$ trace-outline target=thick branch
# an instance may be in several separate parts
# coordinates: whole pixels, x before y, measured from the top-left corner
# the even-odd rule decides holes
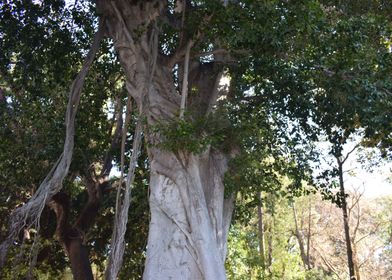
[[[128,41],[129,41],[131,50],[135,53],[136,51],[136,49],[133,38],[127,27],[126,22],[125,22],[123,17],[117,6],[115,1],[110,1],[111,4],[119,21],[120,21]]]
[[[60,192],[58,193],[52,197],[52,199],[48,204],[51,209],[55,212],[56,216],[57,223],[56,230],[56,234],[60,241],[63,242],[66,238],[66,232],[69,227],[69,218],[70,204],[69,197],[64,193]]]
[[[184,70],[183,80],[182,89],[181,103],[180,112],[180,119],[184,119],[184,115],[186,103],[188,91],[188,83],[189,67],[190,51],[194,41],[190,40],[187,45],[186,54],[185,53]]]

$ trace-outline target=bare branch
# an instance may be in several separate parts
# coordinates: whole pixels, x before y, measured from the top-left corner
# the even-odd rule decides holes
[[[190,51],[194,41],[190,40],[187,45],[184,64],[184,71],[182,87],[181,103],[180,110],[180,119],[183,119],[185,110],[187,96],[188,90],[188,81],[189,69],[189,65]]]
[[[351,153],[352,154],[360,145],[360,143],[358,143],[346,154],[345,158],[341,161],[341,164],[344,164],[346,160],[347,160]]]

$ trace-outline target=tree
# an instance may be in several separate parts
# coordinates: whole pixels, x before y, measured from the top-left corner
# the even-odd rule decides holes
[[[88,38],[93,31],[94,19],[87,11],[86,3],[80,3],[68,10],[62,1],[45,1],[45,3],[29,3],[25,5],[20,1],[1,3],[1,42],[2,46],[0,79],[2,96],[0,115],[1,121],[1,167],[2,171],[1,222],[1,239],[5,240],[8,210],[22,204],[35,193],[45,174],[56,161],[56,157],[60,154],[64,129],[65,93],[68,89],[70,81],[80,67],[83,56],[88,50],[89,46]],[[119,132],[122,127],[122,115],[125,92],[122,83],[119,65],[109,51],[110,43],[103,42],[100,58],[92,67],[85,83],[86,95],[80,100],[78,124],[75,133],[75,151],[68,175],[63,182],[63,191],[49,200],[46,207],[42,209],[37,256],[37,269],[33,273],[45,273],[47,268],[56,278],[64,269],[69,264],[57,243],[52,237],[55,231],[57,221],[57,237],[71,262],[72,270],[87,271],[90,276],[78,276],[74,272],[74,278],[92,278],[90,263],[97,267],[103,267],[107,251],[106,245],[111,235],[104,233],[109,231],[112,225],[110,212],[114,206],[111,191],[115,185],[108,176],[119,153]],[[38,235],[26,226],[23,230],[28,240],[19,235],[14,244],[28,254]],[[21,254],[12,252],[6,269],[2,270],[1,277],[7,278],[8,270],[21,261]],[[136,235],[140,238],[131,245],[136,248],[145,246],[145,229]],[[145,204],[140,198],[140,207],[136,214],[146,219],[145,212],[140,211]],[[97,218],[103,203],[106,220]],[[133,213],[129,216],[138,224],[129,226],[129,230],[140,225]],[[24,266],[20,272],[20,277],[24,277],[26,273]],[[98,220],[100,229],[94,228],[94,220]],[[142,266],[140,260],[129,267]],[[142,166],[137,174],[146,174]],[[143,186],[142,193],[146,185],[140,181],[137,186]],[[49,206],[55,209],[57,216],[49,210]],[[134,253],[128,253],[127,257],[134,257]],[[130,134],[126,138],[128,146]],[[91,236],[90,232],[95,232],[96,236]]]
[[[229,244],[230,248],[226,265],[228,275],[230,279],[270,279],[338,279],[329,268],[319,264],[321,258],[316,252],[316,248],[322,247],[325,241],[319,238],[323,233],[318,231],[319,223],[322,219],[314,207],[320,203],[329,204],[331,202],[322,202],[318,195],[306,195],[294,198],[268,194],[264,196],[264,201],[269,201],[263,205],[264,236],[265,240],[265,272],[262,266],[261,248],[258,246],[259,232],[257,212],[259,207],[255,205],[251,207],[246,207],[246,212],[237,211],[234,220],[229,236]],[[308,236],[310,226],[312,242],[304,242],[305,252],[302,251],[298,235],[305,241]],[[307,250],[309,244],[309,252],[307,256],[311,261],[312,267],[308,267],[304,262],[303,257]],[[239,209],[246,201],[238,201]],[[296,212],[294,216],[293,209],[294,203]],[[333,257],[328,255],[329,262]],[[312,207],[311,216],[308,212]],[[327,211],[321,214],[326,215]]]
[[[269,194],[264,199],[269,198],[270,205],[263,205],[263,213],[266,259],[270,251],[273,261],[272,267],[266,260],[267,268],[264,274],[261,264],[260,249],[258,245],[258,235],[257,206],[241,208],[247,201],[243,199],[237,202],[239,211],[236,212],[229,236],[229,251],[226,266],[229,279],[248,279],[251,274],[251,279],[308,279],[347,279],[349,275],[347,264],[347,256],[341,209],[329,201],[323,200],[320,194],[312,194],[294,198],[273,196]],[[347,203],[354,264],[356,277],[363,279],[373,278],[382,279],[387,278],[391,260],[389,215],[390,197],[386,197],[374,199],[368,198],[358,191],[349,192]],[[310,258],[312,268],[305,267],[302,255]],[[303,239],[305,252],[302,251],[298,235]],[[295,205],[295,216],[292,210]],[[310,227],[310,243],[308,237]],[[309,247],[309,255],[305,254]]]
[[[311,223],[312,223],[311,219],[312,213],[311,214],[312,206],[310,202],[309,201],[308,216],[307,222],[308,226],[306,233],[306,236],[300,229],[300,227],[298,223],[297,212],[294,202],[292,206],[294,222],[295,226],[294,232],[294,236],[297,238],[300,251],[301,258],[305,269],[310,270],[313,266],[310,254],[311,234],[312,227]],[[301,219],[301,226],[303,223],[303,219]]]
[[[392,238],[391,239],[392,234],[390,222],[391,218],[389,209],[391,209],[392,201],[391,196],[387,196],[389,197],[379,199],[376,201],[378,205],[381,205],[381,211],[378,212],[378,222],[387,223],[387,226],[382,227],[379,233],[381,238],[384,242],[384,246],[382,250],[381,256],[381,260],[383,264],[384,264],[386,268],[383,272],[383,276],[386,277],[388,276],[388,272],[391,270],[392,264],[392,252],[391,248]]]
[[[353,250],[353,259],[356,278],[365,279],[372,277],[378,277],[382,279],[388,272],[387,260],[382,260],[379,256],[379,252],[387,250],[388,246],[385,238],[382,234],[388,227],[388,221],[385,216],[381,218],[388,208],[387,204],[383,205],[379,203],[378,199],[370,199],[365,197],[359,191],[349,192],[350,195],[347,201],[348,213],[348,218],[350,229],[350,237]],[[344,279],[349,277],[346,262],[347,257],[344,233],[340,230],[343,226],[343,220],[339,218],[341,209],[326,201],[320,202],[318,202],[314,209],[317,214],[313,222],[315,226],[312,246],[317,266],[330,271],[339,279]]]
[[[127,91],[137,104],[139,122],[142,122],[150,163],[150,198],[151,216],[146,263],[144,275],[145,279],[163,278],[200,279],[225,279],[224,264],[227,234],[233,209],[234,193],[225,196],[224,175],[228,169],[230,159],[245,152],[237,139],[238,129],[246,128],[246,114],[254,119],[262,118],[246,133],[260,135],[259,131],[279,127],[282,135],[289,129],[288,118],[296,120],[302,127],[295,125],[292,137],[276,137],[284,144],[297,152],[302,130],[313,140],[318,129],[325,129],[334,140],[341,140],[340,131],[334,132],[335,126],[349,130],[360,126],[368,128],[368,138],[388,149],[388,128],[382,125],[388,118],[384,114],[390,106],[383,96],[390,90],[387,83],[377,84],[377,78],[390,72],[389,62],[378,57],[386,53],[383,39],[387,38],[382,32],[388,24],[385,16],[376,19],[382,28],[374,30],[368,38],[357,38],[356,29],[350,29],[362,15],[362,6],[353,13],[345,6],[359,8],[358,4],[325,3],[326,7],[310,0],[303,3],[267,1],[111,1],[99,0],[97,4],[97,13],[100,19],[98,36],[103,34],[112,40],[124,73]],[[19,232],[22,221],[27,220],[32,226],[39,217],[40,209],[60,188],[69,168],[73,147],[74,121],[79,101],[81,85],[93,58],[91,54],[72,86],[66,118],[66,138],[62,156],[29,202],[15,211],[9,245]],[[373,56],[370,64],[365,64],[367,73],[374,68],[379,58],[378,69],[370,82],[376,90],[367,90],[367,81],[362,73],[356,79],[361,95],[375,97],[370,104],[361,100],[356,103],[362,110],[353,113],[350,102],[338,103],[339,99],[330,86],[338,81],[340,86],[346,86],[345,79],[351,75],[353,66],[363,67],[356,60],[356,53],[334,51],[341,48],[333,33],[349,38],[347,50],[356,43],[363,43],[359,57],[363,63],[366,46]],[[227,73],[232,77],[233,84],[229,89],[220,87],[220,82]],[[299,154],[291,153],[298,157],[288,161],[295,167],[302,167]],[[315,132],[309,122],[311,115],[319,126]],[[335,118],[326,113],[331,109],[342,112]],[[246,152],[251,152],[254,138],[249,138]],[[338,61],[348,55],[341,72]],[[326,44],[330,49],[317,49],[320,41]],[[348,97],[356,101],[357,93],[349,92]],[[386,9],[381,4],[375,8],[384,13]],[[365,22],[372,19],[365,11]],[[288,168],[292,173],[302,168]],[[374,110],[366,114],[369,105]]]
[[[296,56],[303,64],[297,64],[293,71],[298,71],[297,75],[304,75],[308,77],[309,84],[301,85],[306,87],[310,86],[314,88],[306,93],[314,92],[306,100],[306,95],[295,95],[295,91],[289,92],[283,91],[282,94],[288,94],[280,101],[293,109],[282,113],[297,121],[310,139],[324,135],[331,145],[330,153],[336,160],[336,168],[325,173],[331,175],[329,179],[337,177],[340,190],[336,199],[342,209],[346,238],[348,265],[351,279],[355,279],[355,273],[353,255],[350,239],[349,226],[343,175],[343,165],[350,153],[343,155],[343,148],[354,134],[361,134],[360,146],[376,146],[381,149],[386,157],[390,150],[389,144],[391,127],[389,117],[383,114],[383,110],[377,109],[389,107],[383,98],[376,97],[383,94],[390,101],[389,87],[390,83],[389,75],[385,75],[385,71],[390,72],[390,48],[384,44],[390,39],[384,39],[383,32],[390,29],[390,18],[374,15],[373,10],[364,8],[361,4],[350,3],[333,7],[323,6],[323,11],[328,18],[325,26],[321,27],[319,36],[309,38],[319,42],[304,46],[303,57]],[[285,107],[280,103],[271,105],[278,110]],[[331,188],[331,182],[319,184],[325,186],[328,192]],[[375,37],[380,38],[381,43],[367,40]],[[370,21],[377,22],[375,29],[369,25]],[[315,76],[311,73],[315,70],[320,72]],[[324,114],[332,110],[335,114]],[[309,65],[309,54],[312,58]],[[297,112],[295,107],[302,108]]]
[[[147,130],[147,138],[150,145],[149,149],[151,174],[150,181],[150,196],[151,218],[148,243],[147,257],[144,274],[144,279],[154,279],[158,277],[192,279],[225,279],[224,261],[226,250],[226,240],[233,204],[233,198],[224,198],[223,175],[227,168],[228,155],[209,146],[200,154],[195,154],[183,147],[177,151],[164,150],[156,146],[164,140],[162,133],[149,134]],[[136,101],[142,116],[146,118],[146,129],[151,128],[158,123],[170,122],[180,111],[180,96],[177,94],[174,81],[170,82],[174,65],[182,61],[184,53],[184,46],[190,46],[193,39],[185,35],[186,25],[181,30],[183,41],[170,59],[161,58],[158,47],[158,27],[154,23],[158,16],[166,13],[165,3],[160,1],[144,2],[137,2],[133,5],[118,1],[99,3],[98,10],[107,18],[106,22],[110,37],[115,38],[120,60],[125,72],[129,92]],[[190,69],[188,78],[184,76],[182,80],[188,79],[189,88],[196,88],[197,98],[188,101],[188,107],[201,106],[197,113],[201,117],[206,117],[220,95],[224,94],[216,86],[221,70],[213,65],[196,63],[195,67]],[[141,35],[137,38],[131,33],[142,27]],[[183,6],[184,12],[188,16],[187,10],[192,8]],[[208,16],[204,16],[202,23],[208,22]]]
[[[342,209],[343,221],[343,226],[345,234],[345,240],[347,251],[347,258],[349,271],[350,279],[360,279],[358,273],[355,268],[352,244],[350,233],[349,220],[348,214],[347,203],[346,192],[344,184],[344,175],[343,166],[346,161],[350,155],[359,146],[355,145],[353,149],[343,157],[335,156],[336,161],[338,166],[339,188],[339,196],[338,194],[339,199],[338,204]]]

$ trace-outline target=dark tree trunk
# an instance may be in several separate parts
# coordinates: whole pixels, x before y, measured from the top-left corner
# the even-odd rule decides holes
[[[68,196],[63,193],[57,193],[52,199],[50,206],[56,214],[57,220],[57,226],[56,233],[59,241],[63,247],[70,261],[72,273],[75,280],[81,280],[86,279],[88,280],[93,279],[92,271],[87,249],[83,242],[84,237],[81,231],[74,227],[69,225],[69,220],[70,204]]]
[[[86,234],[95,222],[101,204],[103,193],[110,188],[110,184],[108,178],[110,172],[112,168],[113,151],[119,147],[121,136],[121,132],[123,124],[121,99],[117,97],[116,104],[116,114],[113,120],[116,126],[109,149],[106,151],[102,169],[100,175],[95,174],[94,165],[89,166],[85,176],[85,185],[88,195],[88,200],[74,224],[70,225],[69,219],[70,211],[70,200],[67,194],[61,192],[54,195],[49,205],[55,212],[57,220],[56,234],[59,241],[63,247],[71,263],[71,268],[74,280],[94,280],[88,250],[86,246]]]
[[[353,258],[353,254],[351,240],[350,236],[349,221],[348,213],[347,208],[347,203],[343,177],[343,164],[338,158],[338,169],[339,177],[341,206],[343,217],[344,229],[345,237],[347,252],[348,265],[349,271],[350,280],[357,280],[355,274],[355,270]]]
[[[265,255],[264,236],[264,229],[263,212],[262,201],[261,192],[259,192],[258,195],[259,202],[258,203],[258,234],[260,251],[261,265],[263,277],[265,276],[265,271],[266,267],[265,260]]]
[[[89,259],[89,254],[87,248],[83,244],[83,240],[79,237],[73,239],[69,239],[64,245],[71,263],[71,267],[73,276],[75,280],[83,279],[88,280],[94,280],[93,276],[91,266]]]

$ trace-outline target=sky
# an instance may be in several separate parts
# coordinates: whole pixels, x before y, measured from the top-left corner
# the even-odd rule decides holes
[[[379,167],[375,168],[372,173],[367,171],[356,161],[355,154],[353,157],[348,159],[346,170],[354,169],[355,176],[351,176],[347,174],[345,181],[347,188],[352,190],[357,189],[360,191],[364,191],[364,195],[367,197],[372,198],[381,196],[392,195],[392,162],[381,162]]]
[[[373,198],[383,196],[392,195],[392,162],[390,161],[382,160],[377,154],[377,150],[373,150],[369,149],[365,150],[359,150],[357,149],[352,152],[343,166],[345,186],[348,191],[356,190],[364,193],[364,197]],[[323,142],[316,145],[319,147],[317,148],[323,151],[323,163],[321,164],[322,170],[330,167],[330,163],[336,162],[328,154],[330,147],[328,143]],[[373,151],[376,155],[372,157],[372,166],[371,171],[369,171],[370,161],[364,161],[366,162],[365,166],[358,161],[359,158]],[[345,144],[343,151],[343,155],[345,155],[352,150],[356,143],[353,141]]]

